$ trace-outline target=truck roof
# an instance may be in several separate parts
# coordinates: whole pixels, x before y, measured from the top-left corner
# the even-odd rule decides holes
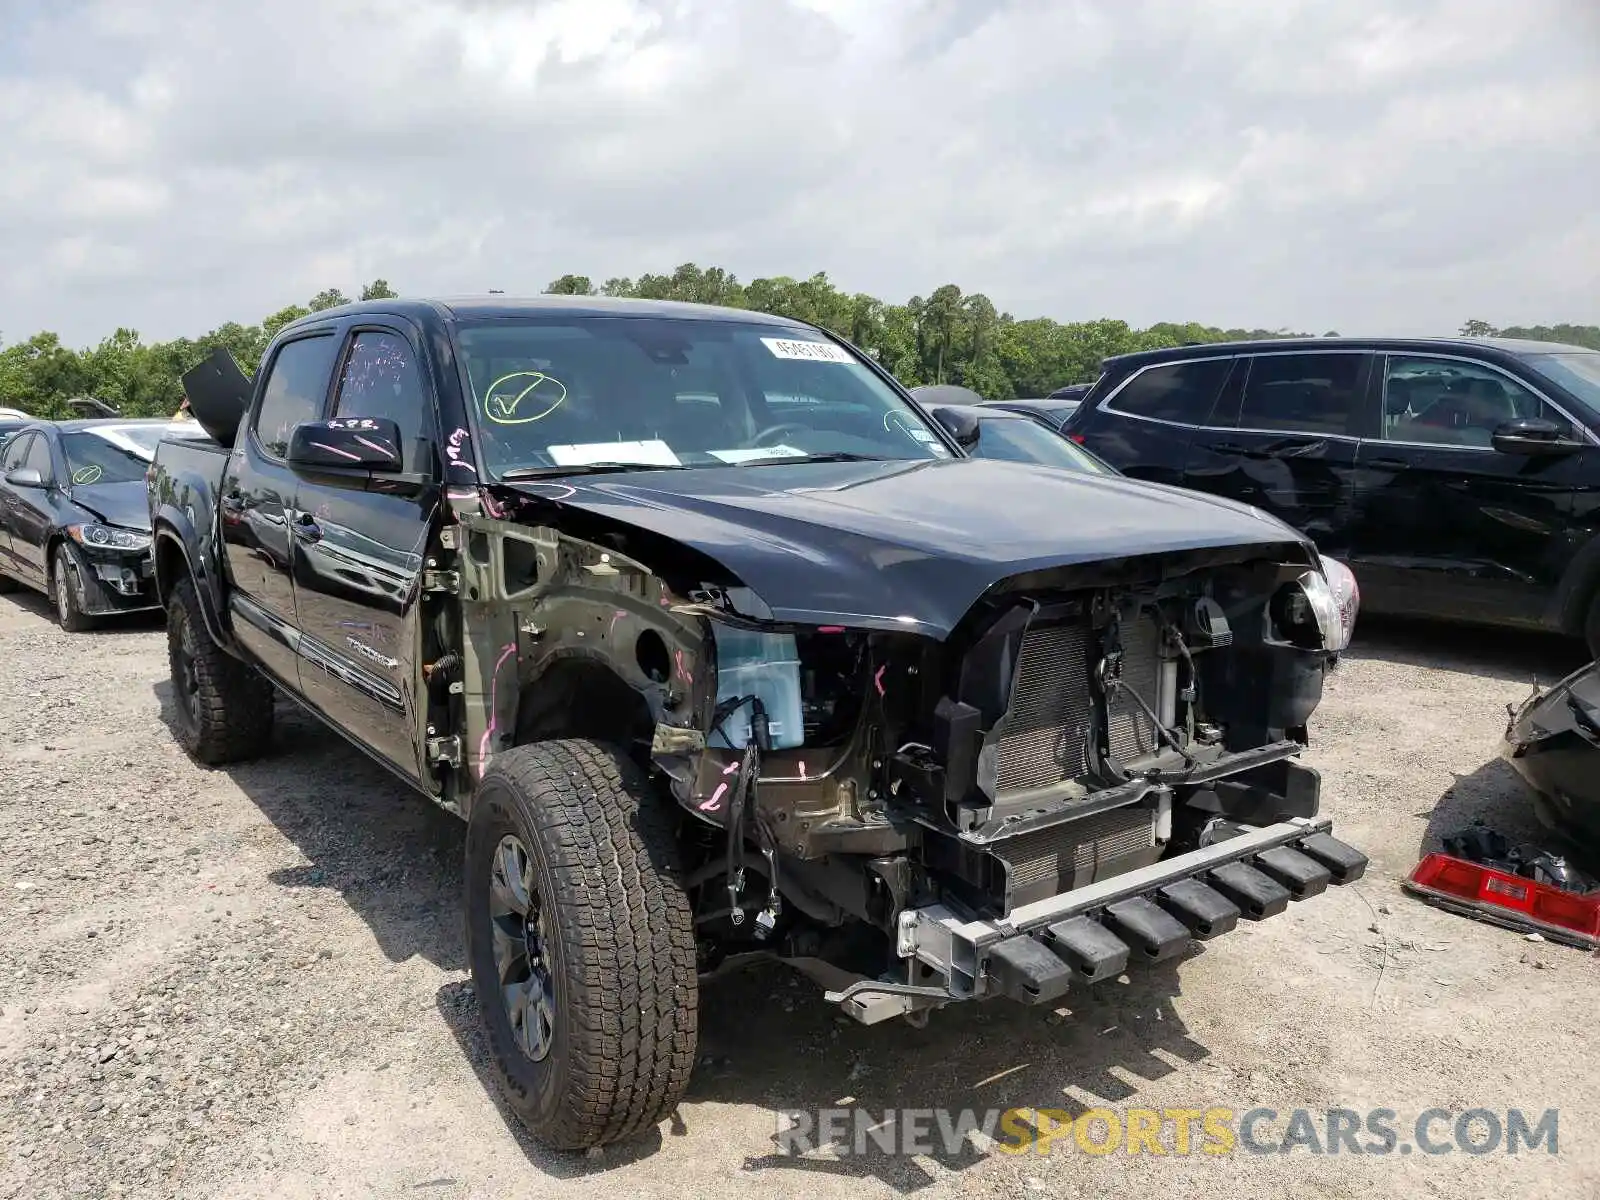
[[[528,317],[652,317],[685,320],[731,320],[797,330],[811,328],[802,321],[754,310],[677,301],[552,294],[517,296],[490,294],[359,301],[308,314],[285,328],[292,328],[328,319],[362,314],[410,316],[414,319],[463,319]]]

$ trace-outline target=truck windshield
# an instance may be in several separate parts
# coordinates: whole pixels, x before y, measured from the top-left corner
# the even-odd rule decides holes
[[[496,478],[508,470],[624,463],[645,467],[751,465],[824,455],[907,460],[947,457],[951,452],[919,414],[852,353],[812,332],[756,323],[659,318],[565,316],[556,318],[497,318],[464,322],[456,329],[483,466]]]

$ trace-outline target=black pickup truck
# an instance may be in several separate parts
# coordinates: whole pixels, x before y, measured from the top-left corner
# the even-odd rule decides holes
[[[997,995],[1036,1005],[1272,914],[1362,873],[1366,857],[1330,835],[1316,772],[1297,761],[1343,624],[1314,548],[1298,533],[1248,506],[1153,484],[968,456],[972,430],[938,423],[868,357],[813,326],[745,311],[570,297],[473,301],[378,300],[316,313],[277,334],[252,385],[224,355],[185,376],[194,412],[215,441],[162,443],[148,482],[159,593],[168,612],[178,738],[202,762],[238,761],[269,747],[275,691],[309,709],[412,787],[466,820],[465,915],[470,965],[503,1090],[533,1134],[553,1147],[589,1147],[632,1136],[671,1113],[695,1059],[700,980],[763,954],[792,963],[865,1024]]]

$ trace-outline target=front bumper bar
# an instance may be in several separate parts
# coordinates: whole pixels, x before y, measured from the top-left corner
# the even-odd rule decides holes
[[[1046,1003],[1063,995],[1074,982],[1091,983],[1120,974],[1131,962],[1157,962],[1183,952],[1191,938],[1206,939],[1229,932],[1240,919],[1261,920],[1285,910],[1290,903],[1362,877],[1369,860],[1360,851],[1330,836],[1328,819],[1296,818],[1253,829],[1187,853],[1017,908],[1000,920],[971,920],[940,904],[903,911],[897,929],[897,951],[908,962],[906,983],[864,980],[826,996],[854,1018],[868,1024],[957,1001],[1003,995],[1030,1004]]]

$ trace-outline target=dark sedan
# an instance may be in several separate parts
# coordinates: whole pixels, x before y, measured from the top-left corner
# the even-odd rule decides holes
[[[1061,430],[1079,406],[1079,400],[1053,396],[1044,398],[1023,398],[1007,400],[984,401],[986,407],[1004,410],[1032,417],[1047,424],[1053,429]]]
[[[929,414],[954,433],[970,456],[1040,464],[1094,474],[1118,474],[1113,468],[1097,456],[1069,440],[1039,419],[1026,414],[990,405],[933,404],[928,406]]]
[[[119,419],[28,423],[12,435],[0,453],[0,591],[23,583],[52,597],[61,626],[70,631],[86,629],[100,616],[157,607],[151,583],[150,530],[144,477],[157,443],[164,435],[200,436],[193,426],[158,420]]]

